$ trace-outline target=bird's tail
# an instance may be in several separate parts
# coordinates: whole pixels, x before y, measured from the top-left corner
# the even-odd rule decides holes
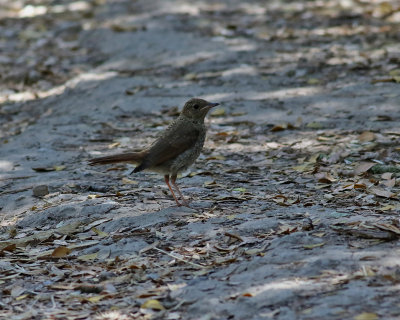
[[[125,153],[108,156],[91,159],[89,161],[89,165],[99,165],[116,163],[123,162],[127,162],[137,164],[141,163],[146,153],[144,151],[140,152],[137,152]]]

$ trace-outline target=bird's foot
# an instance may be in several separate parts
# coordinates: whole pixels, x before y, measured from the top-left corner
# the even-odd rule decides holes
[[[186,207],[191,208],[190,203],[189,201],[185,200],[183,200],[182,203],[182,205]]]
[[[191,208],[190,206],[190,202],[185,199],[183,199],[182,202],[180,202],[176,200],[176,203],[178,207],[184,206],[185,207]]]

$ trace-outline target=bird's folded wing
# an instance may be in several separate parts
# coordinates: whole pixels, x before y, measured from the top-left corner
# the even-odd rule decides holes
[[[155,142],[147,151],[148,152],[143,161],[134,171],[136,172],[141,171],[147,168],[159,165],[168,160],[173,159],[188,149],[194,146],[195,143],[199,136],[200,131],[191,127],[181,127],[183,126],[177,128],[173,128],[177,130],[172,130],[168,131]]]

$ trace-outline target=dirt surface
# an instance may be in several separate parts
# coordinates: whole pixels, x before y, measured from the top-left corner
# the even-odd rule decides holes
[[[0,219],[0,319],[398,319],[400,315],[399,203],[400,151],[400,7],[398,1],[326,1],[101,1],[2,1],[0,13]],[[204,151],[193,167],[178,180],[184,194],[192,199],[191,208],[177,208],[160,175],[148,173],[130,175],[131,165],[87,166],[87,159],[147,146],[176,115],[184,102],[194,96],[222,104],[206,119],[209,129]]]

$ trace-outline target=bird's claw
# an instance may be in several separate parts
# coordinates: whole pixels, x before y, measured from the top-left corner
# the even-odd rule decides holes
[[[182,200],[182,202],[180,202],[176,201],[178,207],[182,207],[182,206],[186,207],[191,208],[190,206],[190,202],[186,200]]]

